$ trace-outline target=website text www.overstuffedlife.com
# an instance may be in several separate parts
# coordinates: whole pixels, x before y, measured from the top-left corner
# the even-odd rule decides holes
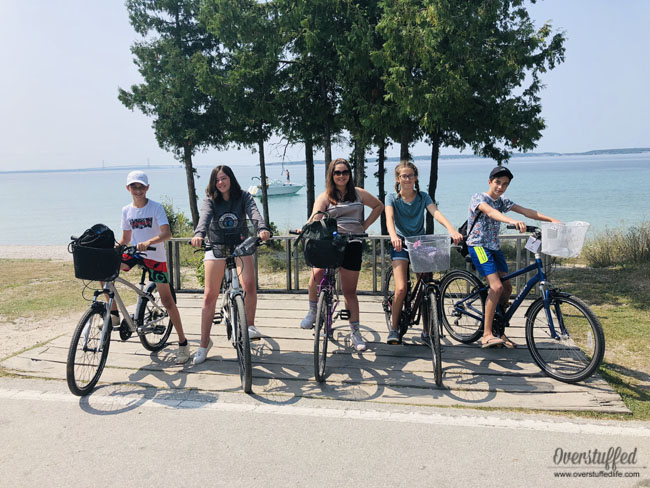
[[[630,451],[625,451],[620,447],[611,447],[605,450],[593,449],[582,451],[571,451],[558,447],[553,454],[553,469],[564,468],[553,472],[555,478],[641,478],[641,470],[647,467],[638,465],[638,447]]]

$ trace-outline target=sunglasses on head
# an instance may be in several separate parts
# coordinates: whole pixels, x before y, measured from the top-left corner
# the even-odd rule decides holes
[[[350,174],[350,172],[349,170],[345,170],[339,171],[341,170],[336,170],[332,173],[336,176],[346,176]]]

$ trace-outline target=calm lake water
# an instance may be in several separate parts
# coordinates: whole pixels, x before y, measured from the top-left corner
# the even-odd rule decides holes
[[[650,177],[650,153],[632,155],[568,156],[513,158],[508,165],[515,177],[506,195],[516,203],[536,210],[564,221],[582,220],[592,223],[588,236],[607,229],[630,226],[648,220]],[[99,171],[9,173],[0,174],[0,245],[19,244],[66,244],[71,234],[78,234],[95,223],[104,223],[119,233],[121,208],[131,200],[125,186],[125,178],[130,169],[108,169]],[[440,160],[437,198],[441,211],[458,227],[467,217],[467,208],[472,194],[488,190],[487,177],[494,162],[473,158]],[[170,201],[178,209],[190,215],[184,168],[175,166],[167,168],[141,168],[148,172],[151,186],[148,197],[158,201]],[[305,189],[294,195],[269,198],[271,220],[282,230],[301,227],[307,217]],[[232,167],[242,187],[247,188],[259,171],[258,167],[237,165]],[[198,171],[197,188],[201,199],[212,168],[200,167]],[[292,182],[305,182],[305,167],[301,165],[288,165]],[[368,163],[366,189],[376,194],[375,163]],[[421,187],[425,191],[428,181],[428,161],[418,159]],[[392,189],[394,184],[393,169],[397,162],[389,162],[385,180],[387,189]],[[316,165],[317,194],[323,190],[324,165]],[[280,178],[281,167],[272,165],[266,169],[271,178]],[[380,225],[376,224],[369,231],[378,234]]]

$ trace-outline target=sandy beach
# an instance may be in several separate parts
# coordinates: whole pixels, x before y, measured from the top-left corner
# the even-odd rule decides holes
[[[67,249],[67,245],[0,245],[0,259],[47,259],[55,261],[72,261],[72,256]]]

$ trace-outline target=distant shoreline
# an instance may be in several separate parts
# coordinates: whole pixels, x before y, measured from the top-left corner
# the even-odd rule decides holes
[[[0,174],[50,173],[83,172],[112,171],[119,170],[142,169],[168,169],[182,166],[179,162],[174,164],[154,165],[131,165],[102,167],[80,168],[54,169],[12,170],[0,171]],[[543,153],[516,153],[512,154],[511,159],[521,158],[542,157],[590,156],[626,154],[641,154],[650,152],[650,148],[622,148],[620,149],[613,149],[593,150],[585,152],[573,153],[541,152]],[[486,159],[472,154],[465,155],[460,154],[458,155],[442,155],[438,158],[442,160],[469,159],[481,160]],[[304,160],[298,161],[272,162],[266,164],[266,166],[279,166],[284,165],[288,166],[305,164]],[[430,160],[430,155],[422,155],[412,157],[416,161]],[[325,160],[314,160],[314,165],[323,165]],[[385,161],[398,161],[399,157],[388,157]],[[204,165],[195,165],[195,168],[212,167]],[[250,166],[255,166],[258,164],[254,164]]]

